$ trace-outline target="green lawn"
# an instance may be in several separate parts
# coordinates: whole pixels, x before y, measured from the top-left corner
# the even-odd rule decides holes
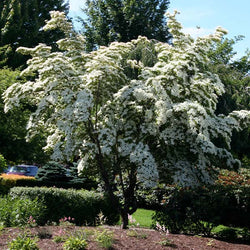
[[[150,228],[150,227],[152,223],[152,216],[154,213],[154,211],[152,210],[141,209],[137,209],[137,211],[131,216],[137,221],[133,224],[137,225],[135,224],[139,223],[140,227],[145,227]]]
[[[132,218],[136,220],[136,222],[134,223],[129,223],[130,226],[142,227],[146,228],[150,228],[150,227],[152,223],[152,215],[153,215],[155,211],[151,210],[143,209],[137,209],[135,213],[132,214]],[[122,222],[121,217],[119,221],[119,222],[116,224],[121,225]],[[139,224],[139,225],[136,224],[140,223]]]

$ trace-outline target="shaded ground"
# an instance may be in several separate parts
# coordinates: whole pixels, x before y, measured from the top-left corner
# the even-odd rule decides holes
[[[123,230],[117,227],[100,227],[96,228],[90,227],[60,226],[46,226],[46,227],[24,228],[26,229],[14,228],[6,228],[0,231],[0,249],[2,250],[7,249],[7,243],[18,236],[18,235],[26,233],[29,237],[40,237],[38,243],[39,249],[46,250],[63,250],[63,242],[55,243],[53,239],[59,236],[63,238],[68,235],[88,235],[88,244],[87,249],[97,250],[98,249],[102,249],[95,240],[96,239],[95,232],[98,231],[100,232],[104,230],[113,231],[115,240],[112,249],[119,250],[127,249],[131,250],[135,249],[138,250],[179,249],[189,249],[198,250],[209,249],[246,250],[250,249],[250,245],[234,243],[231,243],[210,238],[173,234],[166,235],[155,230],[143,229],[135,229]],[[165,247],[162,243],[165,242]]]

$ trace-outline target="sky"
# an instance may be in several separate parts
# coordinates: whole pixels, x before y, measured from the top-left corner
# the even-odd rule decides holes
[[[239,35],[243,35],[245,38],[237,43],[234,48],[237,53],[236,58],[238,58],[244,55],[247,48],[250,48],[250,0],[179,0],[170,0],[168,12],[172,13],[176,10],[181,13],[177,16],[177,20],[182,24],[184,32],[190,34],[194,37],[212,34],[219,25],[228,31],[227,38],[233,38]],[[70,11],[69,16],[74,19],[78,15],[84,17],[80,9],[80,8],[84,7],[84,0],[69,0],[70,6]],[[77,26],[76,22],[73,23]]]

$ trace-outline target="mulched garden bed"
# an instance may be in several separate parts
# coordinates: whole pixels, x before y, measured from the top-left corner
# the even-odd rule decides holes
[[[196,236],[190,236],[178,234],[170,234],[166,235],[157,231],[153,230],[137,228],[132,228],[128,230],[123,230],[118,227],[110,227],[106,226],[100,227],[88,227],[66,226],[43,226],[45,227],[23,228],[6,228],[0,231],[0,249],[2,250],[7,249],[8,242],[25,232],[31,237],[40,236],[38,243],[39,249],[46,250],[62,250],[63,243],[55,243],[52,239],[59,235],[71,235],[78,231],[87,232],[99,230],[99,231],[106,230],[113,231],[115,241],[112,249],[121,250],[125,249],[134,250],[132,249],[141,250],[180,249],[206,250],[209,249],[238,250],[250,250],[250,245],[245,244],[233,243],[222,241],[216,239]],[[94,235],[90,235],[88,239],[88,245],[87,249],[94,249],[92,250],[102,249],[94,239]],[[165,246],[162,244],[165,243]]]

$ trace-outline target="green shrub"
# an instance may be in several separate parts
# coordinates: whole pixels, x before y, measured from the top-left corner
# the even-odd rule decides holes
[[[145,232],[133,229],[132,230],[128,230],[127,232],[127,236],[132,237],[138,238],[141,239],[146,239],[148,236]]]
[[[101,194],[92,191],[67,189],[49,188],[41,188],[35,187],[33,188],[15,187],[10,190],[11,197],[15,198],[26,199],[26,198],[35,199],[36,198],[44,204],[47,208],[42,217],[41,223],[44,224],[49,220],[50,221],[59,222],[60,218],[69,217],[74,218],[75,223],[78,225],[94,225],[97,223],[97,219],[98,215],[101,211],[107,219],[107,224],[114,224],[119,220],[119,216],[114,207],[109,201],[106,197]]]
[[[4,195],[8,194],[8,193],[10,189],[10,188],[14,187],[16,182],[14,181],[16,180],[6,179],[1,176],[0,177],[0,195]]]
[[[114,236],[113,232],[105,229],[106,230],[104,230],[100,232],[101,231],[96,231],[94,237],[95,237],[95,241],[97,241],[98,245],[103,248],[107,249],[111,249],[114,242]]]
[[[23,234],[24,235],[19,235],[18,237],[14,239],[10,242],[8,244],[9,250],[37,250],[39,249],[37,245],[37,238],[33,239],[29,238],[27,235]]]
[[[160,184],[160,185],[155,188],[153,188],[147,189],[142,186],[141,185],[137,191],[136,196],[138,207],[142,208],[155,210],[159,210],[161,207],[162,202],[164,202],[166,196],[167,198],[169,193],[170,194],[177,188],[173,186],[168,186]]]
[[[87,245],[87,244],[86,240],[80,237],[72,236],[70,236],[65,242],[63,245],[63,249],[66,250],[82,250],[86,249]]]
[[[157,222],[169,229],[172,233],[177,233],[181,232],[186,233],[201,234],[210,235],[211,231],[215,226],[220,224],[228,226],[242,227],[250,227],[249,215],[250,203],[250,188],[243,186],[226,186],[218,185],[216,186],[195,188],[195,189],[176,189],[166,195],[167,199],[161,210],[157,211],[153,217],[154,225]]]
[[[0,198],[0,221],[5,224],[4,225],[8,227],[13,226],[24,226],[29,224],[30,220],[30,218],[38,224],[40,224],[44,213],[45,213],[46,209],[46,207],[40,202],[36,199],[33,200],[25,198],[26,199],[19,199],[17,198],[13,199],[9,196],[5,196],[5,197]]]
[[[217,237],[218,237],[224,240],[232,240],[232,241],[237,239],[237,230],[232,228],[228,228],[224,229],[220,231],[217,233]]]
[[[227,186],[227,185],[240,186],[249,186],[250,184],[250,169],[244,168],[240,168],[240,169],[238,172],[226,170],[221,170],[218,176],[218,178],[216,182],[217,184]]]

